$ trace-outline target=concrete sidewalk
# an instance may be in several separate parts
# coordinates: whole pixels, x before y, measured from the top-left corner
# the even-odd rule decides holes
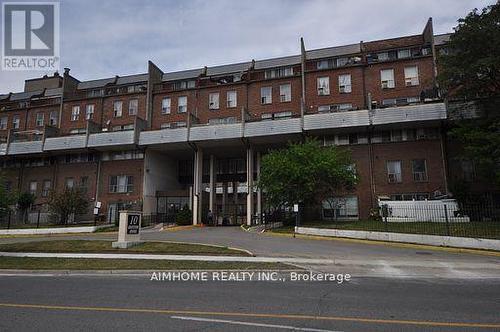
[[[169,260],[192,261],[230,262],[275,263],[309,264],[320,264],[318,265],[334,264],[334,260],[324,259],[301,258],[289,257],[249,257],[227,256],[212,256],[190,255],[175,255],[153,254],[110,254],[88,253],[31,253],[9,252],[0,252],[0,256],[5,257],[20,257],[43,258],[73,258],[96,259],[124,259],[147,260]]]

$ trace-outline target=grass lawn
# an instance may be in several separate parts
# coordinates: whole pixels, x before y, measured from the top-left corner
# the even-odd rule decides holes
[[[243,251],[235,250],[224,247],[207,246],[203,245],[179,243],[159,242],[146,242],[137,246],[127,249],[116,249],[111,246],[112,241],[94,240],[96,241],[82,240],[51,240],[49,241],[44,241],[22,242],[6,244],[0,244],[0,251],[11,252],[46,252],[69,253],[75,252],[80,253],[134,253],[157,254],[201,255],[247,256],[250,255]]]
[[[40,270],[156,270],[154,271],[163,270],[283,270],[298,269],[288,265],[279,263],[227,262],[184,261],[148,260],[116,259],[77,259],[55,258],[31,258],[9,257],[0,257],[0,269]]]
[[[387,230],[385,223],[378,221],[369,221],[364,220],[360,221],[340,222],[333,223],[328,221],[304,223],[300,226],[308,227],[329,228],[334,229],[391,232],[417,234],[440,235],[444,236],[448,235],[446,223],[430,222],[391,222],[387,223]],[[470,222],[466,223],[449,223],[449,230],[450,236],[500,239],[500,222]],[[293,233],[295,227],[291,226],[284,227],[272,230],[272,232],[283,233]]]

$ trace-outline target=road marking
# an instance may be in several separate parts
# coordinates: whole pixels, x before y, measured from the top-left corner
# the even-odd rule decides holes
[[[293,326],[285,325],[268,324],[247,322],[240,321],[226,320],[216,319],[200,318],[196,317],[176,316],[171,316],[171,318],[175,319],[195,321],[206,322],[220,323],[224,324],[241,325],[258,327],[273,328],[290,330],[299,331],[322,332],[341,332],[339,331],[330,330],[311,328],[305,328]]]
[[[219,316],[238,317],[271,318],[306,320],[346,321],[351,322],[390,324],[429,326],[452,327],[487,328],[500,328],[500,323],[484,323],[462,322],[448,322],[413,320],[380,319],[372,318],[353,317],[331,316],[321,316],[290,314],[251,313],[229,312],[218,312],[206,311],[184,310],[141,308],[98,307],[72,306],[33,304],[0,303],[0,307],[40,309],[55,310],[82,311],[113,312],[144,313],[155,313],[173,315]]]

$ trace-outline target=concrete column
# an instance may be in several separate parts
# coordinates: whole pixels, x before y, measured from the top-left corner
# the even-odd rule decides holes
[[[193,200],[193,225],[201,224],[202,218],[202,194],[203,190],[202,186],[203,166],[203,154],[202,150],[198,148],[199,149],[195,152],[194,165],[194,184],[193,193],[194,191]]]
[[[210,171],[209,169],[210,175],[210,183],[209,204],[209,208],[212,213],[215,213],[215,201],[216,193],[215,172],[215,156],[211,154],[210,159]]]
[[[253,181],[254,157],[252,148],[247,148],[247,212],[246,221],[247,225],[251,225],[252,221],[253,211],[254,213],[253,205],[254,201],[253,196]]]
[[[259,216],[260,222],[260,223],[264,222],[260,219],[262,219],[262,192],[260,188],[258,188],[257,191],[257,215]],[[256,167],[257,177],[257,181],[261,180],[260,179],[260,177],[261,169],[260,171],[261,159],[261,153],[259,152],[257,152]]]

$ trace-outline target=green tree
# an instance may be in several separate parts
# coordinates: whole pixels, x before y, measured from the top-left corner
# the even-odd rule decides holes
[[[17,206],[18,208],[22,213],[23,222],[27,222],[27,216],[29,208],[35,203],[36,196],[31,193],[27,192],[22,192],[17,195]]]
[[[481,118],[474,120],[463,120],[455,122],[453,128],[449,131],[449,135],[452,140],[461,143],[463,151],[459,157],[474,161],[476,169],[484,177],[500,186],[500,115],[498,111],[500,107],[500,57],[500,2],[480,10],[475,9],[464,18],[458,20],[458,24],[447,45],[448,52],[439,57],[440,72],[438,79],[441,89],[446,97],[450,99],[475,99],[481,111]]]
[[[290,143],[287,148],[272,151],[262,158],[260,179],[258,185],[265,193],[267,201],[274,207],[285,206],[297,203],[307,204],[320,202],[330,198],[354,187],[358,180],[351,160],[349,151],[332,146],[323,148],[317,140],[308,139],[303,143]]]
[[[49,213],[57,218],[59,224],[67,224],[70,216],[74,215],[75,216],[87,213],[88,212],[89,204],[88,198],[78,189],[73,189],[67,188],[60,192],[52,191],[49,196],[48,203]]]
[[[15,196],[8,192],[6,188],[4,179],[0,175],[0,217],[1,217],[7,214],[11,207],[15,202]]]
[[[445,94],[470,98],[494,96],[500,94],[500,4],[496,3],[479,11],[475,9],[464,18],[459,19],[447,45],[447,52],[439,57],[440,69],[438,79],[441,88]]]

